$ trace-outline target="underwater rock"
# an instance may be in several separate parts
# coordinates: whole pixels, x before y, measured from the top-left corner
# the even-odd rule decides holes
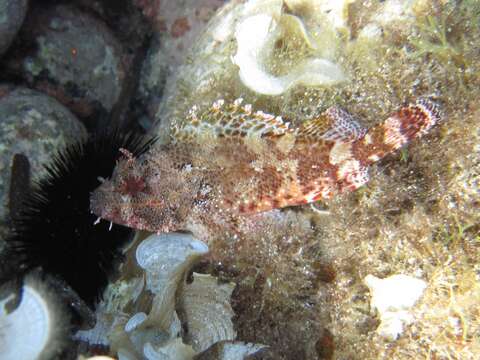
[[[404,325],[407,325],[413,322],[413,316],[408,311],[418,300],[422,295],[427,285],[425,281],[407,275],[399,274],[382,279],[376,277],[372,275],[367,275],[364,280],[372,295],[371,302],[371,307],[377,309],[380,315],[381,323],[377,329],[377,333],[383,337],[390,340],[395,340],[402,334]]]
[[[201,32],[205,27],[209,19],[214,15],[217,8],[224,4],[224,0],[190,0],[179,2],[152,0],[137,0],[145,15],[150,18],[156,31],[154,32],[153,37],[142,67],[138,93],[138,97],[146,104],[148,116],[146,127],[150,126],[154,116],[154,110],[161,100],[165,83],[169,77],[176,76],[176,70],[182,63]]]
[[[358,35],[360,37],[369,38],[373,39],[382,37],[385,28],[390,26],[393,24],[399,24],[399,27],[407,27],[412,24],[415,18],[415,12],[421,12],[425,6],[426,1],[412,1],[392,0],[388,0],[381,3],[376,11],[371,14],[369,22],[362,27]]]
[[[13,300],[14,293],[0,300],[0,351],[2,360],[33,359],[48,359],[53,358],[62,350],[61,346],[65,339],[62,339],[63,333],[67,328],[67,323],[55,296],[40,280],[30,277],[22,287],[21,299],[17,307],[12,310],[10,304]]]
[[[248,278],[258,298],[243,297],[235,310],[240,320],[250,315],[252,322],[236,324],[241,338],[253,341],[262,336],[261,342],[272,344],[285,356],[315,359],[307,350],[317,339],[292,336],[300,326],[280,327],[274,331],[263,325],[294,319],[284,310],[304,306],[306,314],[301,319],[331,330],[332,337],[327,342],[333,344],[337,358],[412,358],[433,356],[449,358],[473,358],[478,349],[476,306],[461,288],[476,287],[456,276],[447,285],[462,297],[461,311],[470,317],[465,321],[454,315],[455,308],[438,315],[438,310],[449,307],[450,292],[446,292],[442,280],[426,305],[427,315],[406,329],[404,338],[387,346],[376,336],[368,336],[378,325],[377,320],[368,315],[368,302],[362,280],[368,273],[387,274],[405,271],[421,275],[430,282],[439,271],[444,273],[448,258],[459,265],[452,272],[458,275],[469,269],[478,276],[478,166],[478,156],[469,145],[475,142],[474,130],[479,118],[472,115],[477,107],[479,76],[478,47],[479,41],[478,2],[474,1],[356,1],[349,5],[348,30],[339,47],[340,65],[351,81],[329,88],[292,88],[281,96],[260,96],[239,83],[238,68],[230,60],[237,49],[232,34],[239,22],[236,9],[254,1],[229,2],[210,23],[179,71],[176,81],[167,80],[164,101],[157,113],[157,119],[164,121],[157,131],[168,135],[170,118],[174,126],[181,124],[193,104],[202,109],[221,98],[228,102],[241,97],[264,111],[289,119],[308,120],[330,106],[340,106],[361,118],[362,125],[370,127],[404,102],[418,95],[433,95],[443,104],[448,122],[423,141],[413,143],[399,154],[391,156],[372,168],[376,178],[366,187],[354,194],[346,195],[321,205],[329,214],[316,214],[315,241],[308,239],[298,251],[299,256],[318,251],[319,257],[331,261],[336,275],[333,283],[308,286],[293,280],[303,278],[283,270],[280,265],[303,268],[308,259],[285,256],[294,250],[275,246],[283,236],[272,231],[271,241],[264,248],[265,258],[258,260],[259,242],[265,241],[252,230],[251,259],[234,252],[236,260],[222,263],[222,267],[245,273],[248,266],[260,274]],[[445,332],[448,316],[454,316],[459,325]],[[418,3],[428,4],[427,9],[410,17],[410,5],[416,13]],[[403,3],[408,11],[395,13],[387,9],[395,9],[397,3]],[[283,290],[284,297],[268,294],[270,288]],[[265,305],[263,313],[253,311],[252,303]],[[269,285],[278,279],[277,273],[283,276],[281,286]],[[418,338],[433,346],[418,347]],[[303,217],[310,210],[304,207],[297,212]],[[287,305],[277,305],[280,298],[290,300]],[[293,12],[295,16],[305,20],[303,13]],[[377,14],[388,15],[383,23]],[[319,293],[311,297],[306,290]],[[247,14],[254,17],[263,11]],[[246,266],[240,260],[251,260]],[[320,334],[317,327],[312,333]],[[300,288],[304,293],[297,297]]]
[[[27,10],[28,4],[28,0],[0,0],[0,56],[7,50],[22,24]]]
[[[186,341],[193,346],[193,349],[198,352],[204,351],[212,345],[220,341],[233,340],[236,338],[236,333],[233,327],[232,318],[234,314],[230,304],[230,298],[236,284],[231,283],[220,284],[217,278],[210,275],[206,275],[193,273],[193,282],[184,286],[179,297],[179,316],[182,322],[187,328]]]
[[[86,135],[86,130],[70,111],[54,99],[39,92],[22,88],[18,88],[11,91],[7,89],[5,95],[0,98],[0,111],[2,118],[0,125],[0,171],[2,175],[0,179],[0,228],[5,227],[6,218],[7,192],[10,186],[11,177],[11,164],[14,154],[23,154],[28,158],[33,179],[43,176],[43,166],[48,163],[53,152],[66,144]]]
[[[442,127],[422,143],[416,142],[402,152],[401,165],[397,167],[399,157],[390,157],[371,169],[378,178],[358,192],[349,196],[345,194],[320,206],[331,211],[330,215],[317,214],[322,226],[316,227],[311,239],[296,240],[298,235],[287,236],[273,225],[269,236],[262,237],[254,226],[250,229],[251,242],[236,241],[234,245],[210,246],[227,278],[238,277],[237,283],[246,278],[244,287],[252,291],[237,294],[233,301],[239,304],[234,308],[238,316],[236,327],[241,339],[271,344],[286,358],[298,358],[315,359],[319,351],[311,345],[317,342],[322,328],[331,329],[332,337],[326,340],[330,345],[320,354],[330,354],[334,348],[337,357],[350,358],[360,350],[374,348],[357,339],[377,327],[373,320],[357,309],[357,302],[369,308],[360,291],[352,301],[352,286],[370,272],[374,272],[373,262],[384,255],[388,260],[393,251],[378,252],[378,246],[388,248],[390,233],[400,233],[383,222],[390,207],[379,205],[379,199],[391,199],[400,187],[407,197],[422,186],[431,188],[421,193],[434,203],[437,189],[433,181],[423,181],[428,165],[414,160],[440,148]],[[367,128],[377,123],[389,113],[414,96],[425,94],[439,94],[428,85],[432,69],[444,69],[437,64],[417,67],[413,60],[404,55],[412,48],[407,37],[396,37],[395,27],[380,28],[380,36],[370,43],[358,41],[358,37],[343,36],[338,46],[322,46],[321,49],[335,49],[339,52],[321,54],[322,58],[337,60],[350,80],[331,87],[293,87],[280,96],[265,96],[251,90],[241,82],[238,67],[231,60],[238,49],[234,34],[239,24],[249,18],[266,15],[278,22],[278,16],[272,16],[267,1],[262,9],[257,1],[230,2],[213,18],[185,61],[178,69],[175,80],[167,80],[164,99],[157,113],[157,119],[163,121],[157,130],[160,136],[168,134],[170,125],[177,129],[183,126],[191,108],[207,109],[219,99],[225,99],[225,104],[232,104],[236,98],[243,98],[255,108],[299,124],[307,122],[331,106],[339,106],[352,113],[359,115],[361,124]],[[297,55],[311,56],[316,50],[311,23],[307,19],[310,6],[304,12],[287,10],[288,15],[301,19],[296,36],[303,36],[303,52]],[[315,283],[315,276],[322,276],[313,265],[319,258],[332,263],[336,280],[328,284]],[[351,22],[361,30],[375,14],[364,5],[358,19]],[[356,262],[364,266],[353,266],[348,257],[356,258],[358,248],[370,255]],[[300,218],[308,216],[309,208],[296,209]],[[395,204],[408,215],[409,202]],[[435,211],[421,201],[414,200],[415,205]],[[374,229],[376,233],[359,230],[360,225]],[[404,269],[403,263],[397,261],[395,268],[388,271]],[[312,331],[298,331],[308,323]],[[280,40],[273,49],[282,49],[283,44]],[[270,329],[269,324],[281,324],[276,328]],[[277,77],[285,73],[271,71]],[[403,159],[405,154],[410,154],[409,161]],[[400,34],[411,33],[411,27]],[[382,246],[372,240],[383,240]],[[359,217],[367,225],[359,224]],[[219,154],[212,152],[212,158]]]
[[[26,73],[27,79],[38,89],[43,90],[71,108],[80,115],[87,116],[91,114],[95,108],[99,108],[110,111],[119,98],[123,88],[126,69],[122,59],[123,53],[122,47],[108,27],[97,19],[75,8],[66,6],[58,6],[54,8],[42,9],[28,25],[25,36],[33,39],[36,44],[36,52],[30,54],[22,61],[22,69],[18,70]]]

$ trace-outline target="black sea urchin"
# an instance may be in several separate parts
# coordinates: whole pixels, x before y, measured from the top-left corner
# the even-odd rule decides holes
[[[41,267],[44,272],[64,279],[88,305],[93,306],[107,284],[111,273],[117,260],[121,257],[120,247],[132,236],[132,229],[103,222],[94,225],[97,217],[90,212],[90,193],[101,184],[101,179],[110,177],[120,154],[119,149],[123,147],[135,155],[139,155],[146,150],[153,140],[145,140],[145,136],[115,131],[102,131],[69,146],[56,154],[50,164],[46,167],[47,175],[37,181],[30,192],[25,196],[20,212],[13,217],[11,234],[7,239],[6,258],[16,275],[21,275],[37,267]]]

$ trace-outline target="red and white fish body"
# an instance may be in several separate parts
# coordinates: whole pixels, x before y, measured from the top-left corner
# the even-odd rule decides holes
[[[209,109],[199,115],[194,107],[190,112],[183,127],[174,131],[171,144],[153,146],[148,152],[136,159],[127,154],[119,161],[111,179],[104,182],[92,195],[91,204],[93,213],[111,222],[154,232],[166,232],[213,226],[230,226],[239,218],[274,209],[303,204],[330,198],[336,194],[357,189],[369,181],[368,166],[427,132],[441,119],[435,103],[424,100],[402,108],[381,123],[367,130],[363,128],[346,112],[337,108],[330,108],[317,118],[304,122],[299,128],[293,128],[279,117],[252,110],[251,105],[244,105],[238,100],[230,104],[218,101]]]

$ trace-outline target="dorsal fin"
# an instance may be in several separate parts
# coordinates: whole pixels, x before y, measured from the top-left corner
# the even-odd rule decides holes
[[[344,142],[352,142],[364,136],[366,131],[349,113],[337,107],[330,107],[318,117],[304,122],[299,128],[296,133],[297,141],[310,142],[317,142],[322,140]]]
[[[284,122],[281,117],[258,111],[254,112],[250,104],[242,105],[243,99],[238,99],[231,103],[226,104],[223,100],[217,100],[211,107],[204,111],[199,113],[196,105],[190,110],[184,123],[181,127],[172,129],[172,136],[175,141],[188,141],[194,139],[201,134],[210,134],[217,137],[233,138],[256,137],[273,137],[283,135],[292,130],[289,127],[289,123]]]

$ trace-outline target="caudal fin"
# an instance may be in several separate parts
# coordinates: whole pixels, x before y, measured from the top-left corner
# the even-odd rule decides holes
[[[422,99],[413,104],[402,108],[378,125],[371,128],[364,137],[355,143],[356,151],[364,160],[365,164],[370,164],[382,158],[386,155],[400,148],[407,143],[427,133],[441,118],[438,105],[430,100]]]

